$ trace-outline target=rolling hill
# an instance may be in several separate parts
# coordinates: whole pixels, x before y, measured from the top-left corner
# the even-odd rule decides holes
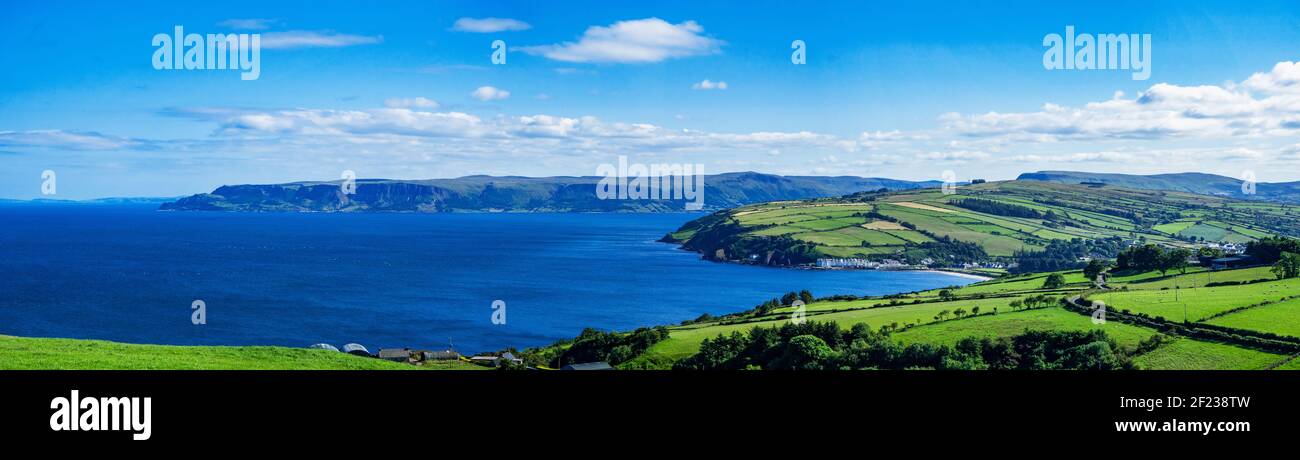
[[[1123,244],[1139,241],[1186,247],[1201,242],[1243,243],[1274,234],[1295,236],[1300,230],[1300,207],[1188,193],[1019,180],[963,186],[949,196],[934,188],[881,193],[860,193],[838,198],[779,202],[751,205],[720,212],[692,221],[666,236],[663,241],[679,243],[711,260],[741,261],[771,265],[797,265],[811,263],[820,258],[892,259],[918,263],[928,258],[942,267],[953,263],[1010,258],[1024,251],[1041,251],[1055,241],[1111,241]]]
[[[1144,175],[1115,174],[1062,171],[1041,171],[1022,174],[1016,180],[1030,180],[1070,184],[1091,183],[1119,186],[1128,188],[1184,192],[1228,197],[1250,200],[1268,200],[1292,203],[1300,203],[1300,181],[1283,183],[1257,183],[1254,195],[1243,193],[1242,180],[1219,175],[1200,173],[1187,173]]]

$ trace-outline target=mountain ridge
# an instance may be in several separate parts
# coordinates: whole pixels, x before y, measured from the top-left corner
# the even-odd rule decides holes
[[[271,212],[638,212],[668,212],[685,210],[686,200],[602,200],[595,195],[600,176],[574,176],[534,177],[474,175],[451,179],[401,180],[381,179],[357,179],[355,194],[342,194],[341,181],[305,181],[277,184],[224,185],[209,193],[193,195],[160,205],[161,210],[256,211]],[[704,176],[704,210],[714,210],[761,202],[840,196],[864,191],[917,189],[940,186],[938,181],[910,181],[850,176],[784,176],[751,172],[736,172]]]
[[[1243,180],[1214,174],[1193,172],[1141,175],[1114,173],[1097,173],[1073,171],[1039,171],[1019,175],[1016,180],[1030,180],[1048,182],[1076,184],[1087,182],[1141,189],[1154,190],[1175,191],[1220,196],[1251,200],[1265,200],[1300,203],[1300,181],[1273,183],[1257,182],[1253,194],[1243,193]]]

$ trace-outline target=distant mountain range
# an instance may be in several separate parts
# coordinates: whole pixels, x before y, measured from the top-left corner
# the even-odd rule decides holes
[[[80,201],[39,199],[30,201],[0,200],[9,203],[158,203],[163,210],[255,211],[274,212],[636,212],[668,212],[685,210],[685,200],[600,200],[595,192],[599,177],[589,176],[530,177],[477,175],[451,179],[412,180],[358,179],[356,194],[342,195],[339,181],[222,186],[211,192],[178,198],[108,198]],[[740,172],[705,176],[704,210],[717,210],[764,202],[842,196],[865,191],[896,191],[940,186],[940,181],[915,181],[847,176],[784,176],[751,172]],[[1300,203],[1300,181],[1280,183],[1256,183],[1254,195],[1244,194],[1241,180],[1219,175],[1196,173],[1140,175],[1062,171],[1041,171],[1021,174],[1016,180],[1076,184],[1092,184],[1151,190],[1175,191],[1245,199]]]
[[[28,200],[4,199],[0,199],[0,203],[9,204],[159,204],[174,201],[182,197],[108,197],[82,200],[58,199],[40,198]]]
[[[597,197],[596,186],[601,177],[553,177],[537,178],[510,176],[499,177],[478,175],[451,179],[409,180],[357,179],[355,193],[343,195],[340,181],[306,182],[266,185],[233,185],[220,187],[210,193],[195,195],[160,205],[162,210],[262,211],[279,212],[468,212],[491,211],[516,212],[663,212],[684,210],[686,200],[602,200]],[[704,210],[724,209],[753,203],[840,196],[864,191],[917,189],[942,185],[937,181],[914,182],[890,179],[851,177],[784,176],[747,172],[704,176]]]
[[[1093,183],[1140,189],[1175,191],[1230,197],[1240,199],[1268,200],[1295,203],[1300,203],[1300,181],[1280,183],[1256,183],[1254,195],[1243,193],[1242,180],[1219,175],[1200,173],[1185,173],[1146,175],[1115,174],[1061,171],[1042,171],[1022,174],[1017,179],[1073,184]]]

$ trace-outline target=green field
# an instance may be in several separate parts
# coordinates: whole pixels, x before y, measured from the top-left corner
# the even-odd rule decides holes
[[[1212,319],[1206,322],[1215,325],[1266,332],[1300,338],[1300,298],[1251,308]],[[1300,292],[1293,292],[1292,295],[1300,295]]]
[[[742,259],[750,252],[779,255],[788,250],[792,257],[768,257],[777,264],[809,264],[821,257],[864,257],[952,267],[963,261],[1031,262],[1037,266],[1068,266],[1076,257],[1097,257],[1097,246],[1111,252],[1120,248],[1152,244],[1168,248],[1198,249],[1203,241],[1244,243],[1275,235],[1300,236],[1300,207],[1186,193],[1026,181],[1009,181],[960,186],[955,195],[928,188],[884,193],[866,192],[839,198],[752,205],[717,213],[682,228],[702,227],[697,237],[684,241],[684,247],[727,260]],[[1167,323],[1195,322],[1300,337],[1300,302],[1277,303],[1300,292],[1300,279],[1277,281],[1267,267],[1216,271],[1194,266],[1163,273],[1155,271],[1109,273],[1105,286],[1097,287],[1078,270],[1060,271],[1066,285],[1048,292],[1042,288],[1050,273],[1009,275],[985,282],[946,289],[944,302],[939,302],[941,289],[846,301],[816,302],[807,306],[808,320],[832,321],[845,328],[860,322],[875,328],[897,325],[896,340],[949,345],[970,336],[1011,336],[1029,329],[1049,330],[1102,328],[1124,348],[1156,335],[1157,330],[1112,321],[1100,327],[1092,324],[1089,316],[1060,307],[1012,312],[1009,302],[1043,294],[1061,298],[1079,295],[1104,302],[1113,309],[1142,314]],[[1283,356],[1254,349],[1291,349],[1285,345],[1260,345],[1243,336],[1220,336],[1221,343],[1171,336],[1171,340],[1133,359],[1141,367],[1153,369],[1255,369],[1300,367]],[[670,329],[670,338],[650,348],[649,355],[677,360],[693,353],[705,338],[788,321],[788,307],[762,317],[750,312],[727,320],[734,324],[705,323]],[[997,307],[999,314],[937,321],[937,312],[976,306],[986,313]],[[1053,261],[1013,255],[1022,251],[1038,251],[1053,245]],[[1080,240],[1105,240],[1107,245],[1081,246]],[[979,246],[979,250],[949,242],[945,238]],[[1170,334],[1184,334],[1187,329],[1164,329]],[[1070,245],[1051,244],[1063,240],[1073,241]],[[1222,283],[1251,283],[1210,287]],[[1239,312],[1227,312],[1262,304]]]
[[[815,231],[824,231],[856,226],[865,223],[867,219],[860,217],[838,217],[834,218],[819,218],[802,221],[786,225]]]
[[[1056,306],[1018,311],[1010,309],[1010,302],[1045,293],[1057,297],[1081,294],[1086,284],[1080,271],[1061,272],[1073,287],[1063,291],[1044,291],[1040,288],[1047,273],[1005,277],[950,290],[957,300],[938,302],[938,289],[906,295],[893,300],[881,298],[814,302],[804,307],[808,321],[832,321],[844,329],[863,322],[874,329],[889,325],[900,329],[891,335],[902,344],[925,343],[950,346],[967,337],[1010,337],[1028,330],[1103,330],[1123,348],[1136,351],[1138,343],[1161,333],[1156,329],[1113,321],[1095,325],[1090,316]],[[1177,284],[1187,286],[1208,274],[1200,272],[1183,275],[1161,275],[1157,272],[1117,274],[1111,277],[1111,287],[1142,286],[1150,288],[1096,293],[1091,298],[1106,298],[1109,304],[1181,322],[1182,305],[1187,302],[1189,313],[1194,319],[1235,308],[1245,302],[1262,301],[1300,293],[1300,279],[1237,286],[1186,288],[1176,291],[1182,301],[1173,303],[1174,289],[1159,290],[1159,286]],[[1134,363],[1144,369],[1235,369],[1300,368],[1300,364],[1283,363],[1288,357],[1235,345],[1174,336],[1157,348],[1134,357]],[[695,353],[704,339],[744,332],[755,327],[776,327],[790,321],[791,307],[782,307],[764,316],[746,318],[743,323],[723,324],[712,322],[670,328],[670,338],[651,347],[642,357],[662,363],[683,359]],[[1253,308],[1216,318],[1208,323],[1238,328],[1300,336],[1300,299]],[[1214,280],[1254,280],[1267,271],[1262,267],[1212,272]],[[981,315],[938,321],[934,318],[940,311],[961,308],[969,312],[978,305]]]
[[[1285,297],[1300,292],[1300,278],[1236,286],[1208,287],[1185,289],[1113,291],[1091,295],[1090,299],[1103,301],[1109,306],[1118,310],[1129,310],[1135,313],[1144,313],[1153,317],[1162,317],[1174,321],[1182,321],[1186,311],[1186,320],[1195,322],[1232,309],[1270,301],[1278,301]]]
[[[832,321],[846,328],[858,323],[866,323],[874,328],[896,323],[901,326],[910,323],[920,324],[935,321],[934,316],[943,310],[953,310],[960,308],[970,311],[974,307],[980,307],[982,312],[990,312],[994,308],[1004,311],[1009,311],[1007,304],[1016,298],[998,298],[945,302],[938,302],[888,307],[871,307],[877,300],[845,302],[816,302],[807,306],[808,320]],[[712,324],[672,328],[670,338],[651,347],[647,353],[679,359],[693,354],[703,340],[736,331],[746,331],[756,326],[765,327],[778,326],[790,320],[790,308],[785,308],[768,317],[770,319],[739,324],[720,325]],[[846,311],[830,312],[837,309]]]
[[[913,343],[920,342],[951,345],[966,337],[999,337],[1016,335],[1027,329],[1048,330],[1078,330],[1101,329],[1122,346],[1131,347],[1157,333],[1153,330],[1111,321],[1104,324],[1093,324],[1090,316],[1068,311],[1062,308],[1047,308],[986,315],[962,320],[952,320],[918,327],[897,333],[895,337],[905,343]]]
[[[1167,276],[1162,276],[1157,272],[1147,272],[1145,276],[1141,275],[1122,278],[1112,277],[1111,284],[1127,286],[1129,290],[1149,290],[1172,289],[1176,287],[1183,289],[1204,287],[1210,283],[1243,282],[1259,280],[1273,280],[1277,278],[1269,271],[1271,267],[1259,267],[1243,269],[1212,271],[1197,267],[1190,268],[1187,274],[1171,274]]]
[[[1041,251],[1051,240],[1119,238],[1169,246],[1191,247],[1196,240],[1243,243],[1275,234],[1300,235],[1300,213],[1294,205],[1261,206],[1257,203],[1201,195],[1110,187],[1102,188],[1029,181],[994,182],[960,187],[956,195],[946,195],[935,189],[920,189],[883,193],[863,193],[840,198],[792,201],[744,206],[709,217],[706,225],[737,224],[742,240],[794,236],[786,245],[812,243],[816,257],[912,258],[912,264],[924,259],[925,251],[908,251],[936,237],[948,237],[959,241],[978,244],[989,257],[1011,257],[1018,251]],[[737,231],[685,233],[689,224],[671,235],[691,248],[710,254],[717,238],[733,235]],[[1014,207],[1037,215],[996,211],[998,215],[975,211],[962,201],[972,198]],[[750,254],[740,253],[729,256],[742,259]],[[732,246],[731,252],[744,251]]]
[[[474,370],[487,368],[472,364],[454,361],[430,366],[416,366],[351,355],[334,351],[264,346],[176,346],[125,344],[108,341],[0,336],[0,369],[129,370],[163,369],[168,370],[407,370],[427,369],[448,370]]]
[[[1264,369],[1281,362],[1286,356],[1217,343],[1181,338],[1172,343],[1163,345],[1152,351],[1134,358],[1134,362],[1144,369],[1165,370],[1251,370]]]
[[[952,291],[957,295],[985,294],[1034,291],[1042,289],[1043,285],[1050,273],[1043,273],[1016,277],[1003,280],[994,280],[987,282],[968,285]],[[1060,272],[1065,278],[1067,285],[1066,290],[1075,290],[1084,288],[1090,285],[1079,271],[1070,271],[1068,272]]]
[[[1292,359],[1279,366],[1274,369],[1278,370],[1293,370],[1300,371],[1300,358],[1293,357]]]
[[[1154,230],[1173,235],[1179,234],[1196,223],[1193,221],[1181,221],[1158,225],[1153,227]]]

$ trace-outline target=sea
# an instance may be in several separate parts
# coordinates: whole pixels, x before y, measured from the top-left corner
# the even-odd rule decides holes
[[[545,345],[578,335],[584,328],[620,331],[745,310],[786,292],[809,289],[815,296],[885,294],[967,284],[973,279],[939,272],[819,270],[777,268],[713,262],[657,239],[702,213],[248,213],[156,210],[155,204],[0,203],[0,335],[100,339],[132,343],[188,345],[273,345],[303,347],[318,343],[359,343],[373,351],[383,347],[450,348],[469,353]],[[203,323],[194,323],[201,305]]]

